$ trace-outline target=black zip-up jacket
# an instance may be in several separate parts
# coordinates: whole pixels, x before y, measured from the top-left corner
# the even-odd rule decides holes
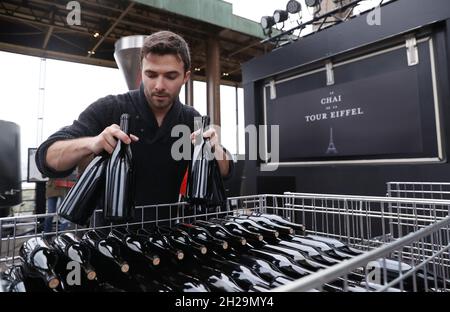
[[[52,135],[39,146],[36,156],[36,162],[40,172],[49,177],[63,177],[69,175],[75,168],[62,172],[55,171],[48,167],[45,161],[47,149],[56,141],[95,136],[99,134],[107,127],[114,123],[120,124],[120,116],[124,113],[128,113],[131,118],[131,133],[137,135],[140,140],[131,144],[136,173],[136,205],[145,205],[177,202],[181,183],[190,162],[189,160],[174,160],[171,156],[172,144],[180,138],[181,134],[177,137],[171,137],[172,128],[176,125],[187,125],[192,133],[194,129],[194,118],[201,116],[194,108],[184,105],[177,99],[164,119],[162,126],[158,127],[156,119],[147,103],[142,84],[140,88],[120,95],[101,98],[89,106],[72,125],[63,128]],[[227,177],[231,176],[234,161],[230,161],[230,171]],[[191,145],[191,156],[193,148]]]

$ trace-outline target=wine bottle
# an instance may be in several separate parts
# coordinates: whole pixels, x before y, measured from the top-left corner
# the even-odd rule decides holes
[[[294,234],[294,230],[293,228],[277,224],[266,218],[252,215],[240,215],[235,217],[235,218],[242,219],[248,219],[253,221],[257,223],[266,228],[271,229],[280,233],[280,234],[284,234],[289,235]]]
[[[55,271],[55,267],[58,260],[58,256],[56,251],[52,249],[46,240],[42,237],[35,237],[31,238],[24,242],[19,251],[20,255],[25,262],[30,268],[36,272],[39,277],[43,279],[47,286],[51,289],[57,288],[60,282],[58,277]]]
[[[199,226],[191,224],[181,223],[177,223],[175,226],[181,229],[189,234],[193,239],[202,244],[214,250],[218,250],[220,251],[227,250],[229,246],[227,241],[220,239],[215,238],[206,228]]]
[[[64,253],[57,248],[59,253],[59,254],[57,263],[55,267],[55,271],[60,278],[60,282],[59,286],[54,290],[57,292],[71,292],[69,293],[78,292],[86,292],[95,291],[98,285],[96,277],[92,279],[88,279],[88,274],[81,274],[83,267],[79,261],[73,260]],[[73,266],[74,262],[79,264],[79,266]],[[84,248],[89,249],[87,246],[83,246]]]
[[[265,240],[268,240],[277,239],[280,233],[276,230],[269,229],[263,226],[252,220],[248,219],[240,219],[235,217],[227,216],[227,219],[231,220],[242,225],[248,229],[248,230],[259,233],[263,236]]]
[[[223,272],[231,278],[242,288],[247,291],[254,285],[270,290],[270,284],[263,279],[256,273],[247,267],[233,261],[221,259],[215,255],[208,258],[207,261],[204,261],[204,265],[215,268]]]
[[[114,264],[115,266],[119,268],[121,272],[126,273],[129,271],[129,265],[122,257],[121,248],[119,244],[114,240],[107,237],[107,238],[102,237],[97,231],[92,230],[87,232],[83,235],[83,240],[90,246],[104,257]],[[92,257],[92,261],[97,260],[102,260],[98,257]]]
[[[142,228],[138,228],[136,234],[146,239],[146,247],[152,250],[161,256],[163,262],[172,263],[178,264],[180,261],[184,259],[184,252],[180,249],[173,246],[166,238],[159,234],[155,232],[150,232]]]
[[[285,239],[308,246],[315,248],[321,251],[321,252],[334,259],[341,261],[342,260],[349,259],[353,256],[350,255],[334,249],[330,246],[329,245],[319,241],[314,240],[309,238],[296,236],[290,236],[286,238]]]
[[[207,229],[208,229],[211,234],[217,238],[224,240],[230,243],[233,247],[238,248],[239,248],[246,245],[247,243],[246,239],[242,236],[239,236],[234,234],[229,231],[223,226],[219,224],[214,223],[201,220],[198,220],[194,222],[194,224],[202,226]]]
[[[294,280],[283,273],[279,269],[269,262],[261,259],[242,254],[235,254],[231,256],[233,256],[235,260],[234,261],[242,264],[255,271],[260,276],[268,282],[270,283],[271,287],[276,287],[288,284]]]
[[[60,252],[66,256],[71,260],[79,263],[84,271],[88,280],[94,280],[96,277],[96,273],[90,262],[91,256],[90,249],[85,245],[81,243],[81,240],[72,233],[66,233],[62,234],[54,238],[53,244]]]
[[[175,291],[173,287],[169,286],[156,278],[152,275],[149,275],[148,272],[136,272],[133,276],[134,279],[138,285],[140,289],[140,291],[147,292],[173,292]]]
[[[104,196],[105,171],[107,163],[107,159],[106,155],[99,155],[94,158],[85,169],[75,185],[71,188],[58,208],[58,215],[78,225],[87,225],[89,219],[94,212],[97,206],[101,203]]]
[[[308,259],[298,251],[292,249],[274,245],[267,244],[261,249],[272,252],[276,252],[292,258],[297,264],[307,269],[312,271],[316,271],[320,269],[327,267],[323,265],[311,260],[312,259]]]
[[[91,248],[92,254],[91,262],[96,269],[98,277],[99,283],[106,283],[110,284],[116,288],[122,289],[126,291],[139,292],[145,291],[143,286],[138,283],[134,277],[134,274],[137,269],[135,266],[131,267],[130,259],[126,257],[126,248],[117,238],[110,236],[101,230],[97,229],[97,230],[88,231],[83,236],[83,241]]]
[[[203,244],[197,242],[192,239],[189,234],[179,229],[159,228],[157,229],[165,234],[161,236],[169,240],[171,244],[182,250],[183,250],[184,254],[191,256],[189,257],[198,256],[203,256],[208,253],[208,248]]]
[[[114,222],[122,222],[131,220],[134,215],[134,193],[135,187],[133,161],[130,145],[118,140],[117,144],[109,160],[106,168],[105,187],[104,214],[105,219]],[[130,116],[127,114],[122,114],[120,121],[120,127],[122,131],[128,135],[130,134]]]
[[[222,225],[231,232],[236,235],[244,236],[246,240],[257,245],[262,243],[264,238],[262,234],[250,231],[242,225],[233,221],[221,219],[214,218],[209,220],[211,221]]]
[[[325,255],[323,255],[317,250],[310,246],[301,244],[299,243],[286,241],[281,239],[276,242],[277,245],[295,250],[303,254],[304,256],[324,265],[329,266],[339,263],[340,261],[334,259]]]
[[[197,277],[207,285],[212,291],[223,292],[243,292],[243,289],[237,285],[235,281],[221,271],[198,263],[203,262],[200,260],[195,258],[190,260],[180,268],[184,272],[192,275]]]
[[[25,278],[22,269],[22,265],[14,265],[7,270],[2,274],[0,274],[0,284],[4,281],[4,292],[28,292],[29,288],[26,285]],[[1,287],[3,285],[0,285],[0,289]]]
[[[267,261],[275,266],[284,273],[291,278],[298,279],[313,273],[313,271],[308,270],[302,267],[301,267],[289,258],[283,255],[267,251],[257,249],[253,249],[247,252],[253,256]]]
[[[450,289],[450,280],[444,278],[436,274],[436,272],[423,270],[425,268],[420,268],[416,272],[405,278],[404,278],[398,283],[394,285],[397,288],[409,291],[417,291],[422,292],[427,291],[438,291],[442,289]],[[379,259],[375,261],[378,263],[380,271],[380,276],[381,284],[385,284],[385,274],[388,283],[396,279],[401,275],[405,275],[413,269],[409,264],[390,259]]]
[[[351,247],[350,247],[346,245],[340,241],[339,240],[321,236],[315,235],[308,235],[305,237],[318,241],[323,242],[331,246],[336,249],[352,256],[356,256],[361,254],[364,252]]]
[[[291,222],[282,217],[278,215],[273,214],[269,214],[253,212],[251,216],[263,217],[270,220],[275,223],[292,228],[297,231],[298,231],[300,235],[305,235],[306,231],[305,227],[304,225]]]
[[[197,278],[189,274],[184,273],[178,270],[162,269],[158,269],[158,273],[154,278],[158,280],[163,282],[164,284],[169,286],[178,292],[211,292],[208,286]]]
[[[128,249],[131,253],[128,253],[131,258],[135,259],[135,261],[140,262],[148,263],[154,266],[158,266],[160,263],[160,258],[158,254],[154,252],[149,248],[147,248],[147,239],[141,236],[136,235],[132,233],[126,229],[121,227],[117,227],[111,230],[109,235],[116,238],[124,244]]]
[[[213,158],[212,151],[210,146],[209,139],[205,139],[203,136],[204,132],[209,125],[210,120],[208,116],[202,116],[202,123],[199,135],[197,135],[193,155],[192,166],[190,176],[190,182],[188,186],[188,200],[191,204],[198,205],[206,205],[208,200],[208,186],[210,183],[210,162]]]

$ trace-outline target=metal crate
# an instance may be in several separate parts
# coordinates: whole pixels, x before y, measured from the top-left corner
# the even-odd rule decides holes
[[[415,291],[448,291],[447,285],[440,285],[440,279],[449,279],[450,218],[448,214],[450,210],[450,201],[441,200],[314,194],[287,193],[283,195],[260,195],[229,198],[226,211],[200,212],[192,213],[192,208],[185,203],[137,207],[137,211],[141,216],[143,221],[115,226],[165,222],[174,223],[179,221],[190,222],[196,219],[218,217],[234,213],[253,211],[279,214],[295,222],[305,224],[307,229],[307,234],[316,234],[338,239],[352,247],[364,250],[363,254],[317,272],[285,286],[274,289],[274,291],[300,291],[321,290],[325,284],[338,279],[344,281],[344,290],[352,291],[351,282],[347,277],[351,274],[358,274],[364,277],[366,291],[385,291],[395,288],[403,292],[411,282]],[[17,250],[25,240],[36,235],[44,235],[38,231],[38,221],[45,217],[51,217],[55,214],[27,216],[0,219],[0,234],[6,230],[10,233],[0,235],[0,265],[10,265],[18,259]],[[388,278],[388,271],[383,268],[389,259],[394,260],[400,269],[403,262],[411,266],[409,272],[400,272],[397,276]],[[421,271],[433,278],[422,288],[417,285],[417,276]],[[111,225],[98,226],[93,221],[93,226],[85,228],[76,226],[68,230],[77,232],[89,229],[114,227]],[[436,218],[437,210],[441,214],[447,213],[447,217]],[[93,219],[97,219],[102,212],[96,210]],[[56,232],[44,234],[49,235],[59,234]],[[432,212],[426,213],[424,207]],[[382,285],[374,288],[376,283]],[[148,218],[156,221],[145,221]]]
[[[391,197],[412,198],[435,199],[450,200],[450,183],[438,182],[387,182],[387,196]]]

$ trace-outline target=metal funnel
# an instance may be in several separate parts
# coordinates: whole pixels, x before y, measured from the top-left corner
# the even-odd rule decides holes
[[[119,68],[124,75],[129,90],[138,89],[140,85],[141,81],[140,60],[140,51],[146,36],[142,35],[136,35],[120,38],[115,44],[115,50],[114,57]]]

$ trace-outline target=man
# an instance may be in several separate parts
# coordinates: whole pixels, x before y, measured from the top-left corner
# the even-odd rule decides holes
[[[194,128],[194,118],[201,115],[193,108],[181,104],[178,97],[182,86],[190,77],[190,70],[191,63],[188,45],[183,38],[171,32],[161,31],[146,38],[141,53],[141,69],[142,81],[140,89],[116,96],[108,96],[95,102],[87,108],[71,126],[65,127],[48,138],[38,149],[36,160],[39,170],[48,177],[66,176],[78,165],[85,164],[96,155],[104,151],[112,153],[118,140],[131,145],[136,169],[136,205],[145,205],[176,202],[183,177],[189,164],[189,160],[176,161],[171,155],[172,144],[181,138],[171,136],[171,129],[177,125],[187,125],[192,132]],[[231,172],[232,163],[230,154],[219,144],[216,132],[212,128],[204,133],[204,137],[210,138],[222,176],[228,176]],[[120,130],[118,125],[123,112],[130,115],[132,127],[129,136]]]

